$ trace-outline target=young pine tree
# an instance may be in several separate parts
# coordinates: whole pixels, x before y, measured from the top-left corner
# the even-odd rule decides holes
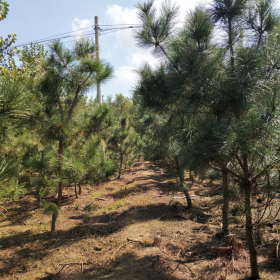
[[[63,188],[63,171],[64,151],[68,144],[71,133],[70,128],[72,119],[76,109],[84,96],[98,81],[106,81],[112,76],[112,68],[108,63],[100,62],[92,57],[91,54],[96,52],[96,46],[89,40],[83,39],[76,42],[71,49],[66,48],[60,41],[54,41],[50,46],[50,53],[47,59],[44,67],[45,71],[41,84],[42,101],[44,105],[44,109],[49,119],[48,136],[54,140],[58,145],[57,171],[59,178],[57,205],[60,207]],[[55,225],[57,217],[57,210],[52,215],[52,232],[55,231]]]

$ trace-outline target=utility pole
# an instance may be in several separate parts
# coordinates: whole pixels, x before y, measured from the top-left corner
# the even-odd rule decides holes
[[[100,56],[99,39],[99,29],[98,16],[95,16],[95,37],[96,51],[96,58],[99,62],[100,60]],[[101,87],[101,83],[99,80],[97,83],[97,98],[98,104],[102,104],[102,98]]]

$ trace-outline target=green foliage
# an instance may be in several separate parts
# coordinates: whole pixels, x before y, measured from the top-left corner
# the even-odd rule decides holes
[[[212,170],[209,174],[208,177],[211,181],[215,180],[219,180],[223,177],[222,176],[221,172],[220,172],[216,170]]]
[[[0,148],[0,200],[12,200],[23,195],[27,187],[35,190],[35,195],[38,199],[38,205],[43,205],[44,213],[52,213],[52,231],[54,231],[64,187],[75,184],[95,184],[109,179],[115,173],[121,161],[131,166],[140,153],[142,145],[142,140],[133,127],[136,123],[135,116],[135,106],[132,100],[119,94],[116,99],[100,105],[94,100],[87,100],[87,93],[99,82],[105,83],[111,79],[113,72],[113,67],[108,63],[104,61],[99,62],[92,54],[96,52],[96,46],[88,39],[82,39],[74,43],[72,47],[68,48],[59,41],[53,41],[46,51],[42,45],[32,44],[20,51],[12,46],[16,39],[15,35],[10,34],[7,39],[0,39]],[[58,195],[57,204],[42,204],[42,198],[57,191]],[[6,2],[0,1],[0,21],[6,17],[8,10]],[[83,210],[88,211],[93,211],[94,205],[89,205]],[[19,57],[20,65],[15,64],[15,55]]]
[[[16,35],[12,33],[10,33],[7,38],[4,39],[1,35],[0,40],[0,74],[5,73],[8,71],[4,68],[10,67],[15,65],[13,60],[13,56],[18,52],[16,49],[12,49],[10,48],[12,44],[16,41]],[[6,1],[4,1],[0,0],[0,21],[4,20],[5,19],[7,15],[9,10],[8,8],[9,6]]]
[[[108,140],[108,148],[113,151],[114,151],[116,156],[116,160],[119,161],[119,179],[121,173],[122,165],[123,163],[127,164],[132,165],[135,160],[139,155],[142,148],[142,141],[140,135],[135,131],[133,127],[130,126],[127,119],[123,117],[117,124],[113,127],[111,136]]]
[[[45,176],[40,175],[33,178],[32,178],[30,183],[32,187],[36,190],[37,194],[41,197],[47,194],[49,190],[57,186],[54,185],[55,182],[49,177],[45,175]]]
[[[278,183],[271,177],[273,168],[279,169],[279,136],[280,131],[279,120],[279,60],[276,55],[280,49],[278,32],[279,26],[279,16],[271,1],[223,0],[214,0],[209,10],[199,7],[189,14],[184,29],[175,36],[166,38],[166,63],[154,69],[146,65],[138,70],[140,80],[135,92],[135,98],[139,104],[139,116],[147,127],[148,145],[156,158],[166,162],[171,171],[176,165],[183,183],[182,160],[187,160],[189,167],[198,171],[212,167],[223,174],[224,199],[224,210],[228,207],[229,195],[234,192],[229,188],[227,179],[229,174],[237,181],[241,190],[245,195],[246,234],[249,247],[252,269],[252,278],[258,279],[259,275],[252,234],[253,227],[250,196],[254,188],[267,193]],[[153,17],[156,13],[152,0],[138,7],[142,26],[146,33],[138,32],[136,38],[142,47],[147,46],[147,38],[152,38],[151,42],[156,43],[156,35],[166,31],[163,26],[156,34],[152,29],[145,28],[150,24],[149,12]],[[224,211],[223,221],[226,226],[226,211]],[[223,228],[225,235],[229,231]]]
[[[57,214],[59,212],[59,208],[56,204],[52,203],[46,203],[44,204],[43,205],[43,213],[46,214],[53,214],[51,213]]]
[[[9,6],[6,1],[0,1],[0,21],[1,21],[6,18],[7,14],[9,10],[8,8]]]
[[[96,210],[97,206],[96,204],[90,204],[86,205],[83,209],[83,211],[85,211],[87,213],[89,213],[95,210]]]
[[[6,200],[10,200],[14,201],[14,199],[22,195],[25,191],[23,187],[24,186],[19,185],[18,182],[17,166],[16,162],[10,161],[9,163],[5,160],[3,160],[0,165],[0,202],[2,200],[1,199]]]
[[[138,46],[145,48],[149,48],[154,47],[153,53],[156,55],[166,54],[164,44],[166,40],[175,30],[175,20],[177,13],[178,15],[179,8],[178,6],[170,4],[170,2],[164,2],[161,7],[159,15],[153,5],[155,0],[148,0],[141,3],[136,4],[136,8],[138,9],[138,17],[142,23],[142,27],[138,29],[135,33],[135,37],[138,42]]]
[[[143,146],[143,142],[140,136],[136,131],[139,127],[139,123],[135,116],[135,106],[132,100],[128,98],[126,98],[121,94],[117,94],[114,101],[110,96],[107,101],[108,106],[112,112],[113,118],[112,127],[108,131],[106,138],[107,147],[112,156],[115,160],[116,164],[119,163],[119,178],[121,171],[123,164],[131,166],[133,165],[136,159],[140,154]]]
[[[247,19],[246,19],[249,26],[254,32],[259,44],[261,43],[261,41],[266,34],[269,33],[275,29],[275,28],[279,23],[279,16],[277,16],[273,10],[273,6],[275,2],[274,0],[260,0],[250,3]]]
[[[197,42],[197,46],[201,52],[202,48],[207,48],[208,45],[212,35],[213,28],[213,24],[211,20],[210,19],[210,15],[202,6],[200,7],[196,7],[195,11],[190,11],[187,18],[184,33],[188,34],[193,41]]]
[[[2,77],[0,87],[0,134],[3,135],[12,122],[13,123],[17,122],[20,119],[29,118],[31,114],[31,108],[30,103],[32,99],[29,91],[26,86],[25,79],[19,77],[13,76],[12,77],[6,76],[7,77]]]

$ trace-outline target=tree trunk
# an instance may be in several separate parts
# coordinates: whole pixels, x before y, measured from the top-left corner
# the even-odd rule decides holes
[[[229,222],[228,218],[229,208],[229,196],[228,189],[229,191],[228,184],[228,173],[226,170],[222,170],[223,182],[223,193],[224,191],[223,198],[223,233],[224,237],[228,236],[230,234],[229,229]]]
[[[58,154],[59,158],[58,171],[60,179],[59,184],[58,195],[57,202],[58,208],[61,204],[62,192],[63,188],[63,184],[61,181],[63,173],[62,166],[63,156],[64,154],[63,137],[60,137],[59,139],[59,143]],[[58,213],[53,213],[52,215],[51,232],[52,234],[55,230],[57,217],[58,215]]]
[[[189,178],[191,181],[193,185],[193,178],[192,171],[193,170],[189,169]]]
[[[60,206],[61,204],[62,193],[63,187],[63,183],[61,182],[63,174],[62,165],[63,158],[64,152],[63,139],[64,138],[60,137],[59,142],[59,148],[58,152],[59,156],[59,160],[58,171],[60,179],[59,186],[58,194],[57,205]]]
[[[188,208],[192,208],[192,201],[190,195],[189,195],[187,186],[184,184],[183,187],[183,191],[186,197],[187,202],[188,206]]]
[[[250,199],[251,191],[251,183],[248,179],[244,186],[245,190],[245,199],[246,219],[246,236],[247,242],[249,249],[250,257],[251,271],[251,275],[252,279],[259,279],[259,272],[257,260],[257,254],[254,243],[253,238],[253,229],[252,224],[251,205]]]
[[[82,194],[82,190],[81,185],[82,184],[78,183],[79,193],[80,196]]]
[[[120,179],[122,166],[123,162],[123,154],[121,153],[120,163],[119,172],[118,179]]]
[[[77,188],[77,184],[75,182],[75,195],[77,199],[78,197]]]
[[[52,216],[51,229],[51,230],[52,235],[55,231],[56,227],[57,213],[53,212]]]
[[[233,42],[233,38],[232,23],[232,19],[230,16],[229,21],[229,34],[228,32],[229,38],[229,44],[231,59],[231,66],[233,67],[235,63],[234,58]]]
[[[40,190],[38,190],[38,205],[39,207],[42,201],[42,197],[40,193]],[[41,158],[43,164],[45,160],[44,150],[42,150],[41,153]],[[41,168],[40,175],[42,176],[43,175],[43,171]]]
[[[42,198],[39,192],[38,193],[38,205],[39,207],[42,201]]]
[[[181,187],[186,197],[187,202],[188,206],[188,208],[190,208],[192,207],[192,203],[191,198],[188,192],[188,188],[185,183],[184,180],[184,169],[180,164],[178,157],[175,157],[175,160],[177,168],[178,174],[179,174],[180,182]]]
[[[253,180],[252,183],[252,196],[257,196],[257,185],[256,180]]]

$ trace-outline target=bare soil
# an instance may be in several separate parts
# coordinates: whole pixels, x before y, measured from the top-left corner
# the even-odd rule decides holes
[[[2,280],[14,279],[27,280],[60,279],[64,280],[99,279],[142,280],[146,279],[173,280],[180,279],[223,280],[245,279],[250,273],[249,260],[246,256],[238,259],[226,254],[215,254],[216,248],[224,246],[224,241],[220,233],[221,229],[222,195],[220,182],[199,181],[193,184],[191,192],[194,207],[187,210],[184,194],[175,190],[176,182],[168,177],[160,167],[150,162],[137,163],[130,171],[124,170],[121,180],[113,179],[97,186],[82,185],[82,194],[76,199],[73,187],[66,188],[63,193],[64,198],[57,224],[57,232],[53,235],[49,235],[51,216],[42,213],[42,209],[37,207],[37,200],[32,193],[28,194],[12,203],[6,204],[7,212],[0,218],[0,276]],[[270,258],[276,243],[280,241],[276,230],[265,226],[262,230],[263,243],[257,245],[258,257],[262,279],[280,279],[280,259]],[[231,233],[246,246],[244,218],[231,215],[230,222]],[[231,202],[231,213],[235,214],[236,204]],[[50,196],[45,201],[55,200]]]

